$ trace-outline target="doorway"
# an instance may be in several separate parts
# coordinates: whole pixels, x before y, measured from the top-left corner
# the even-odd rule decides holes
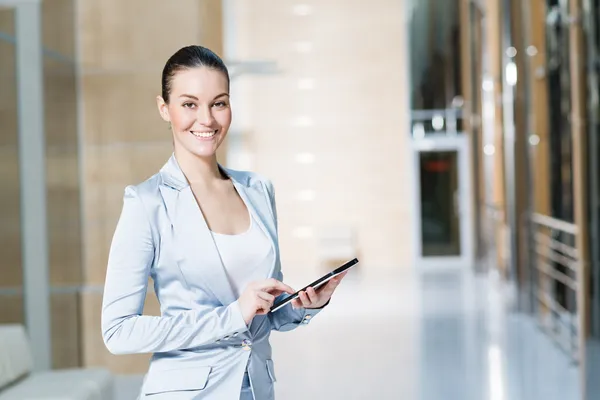
[[[471,184],[470,180],[467,137],[461,134],[453,136],[429,136],[425,139],[413,140],[414,164],[416,175],[414,192],[416,196],[413,230],[416,244],[416,264],[418,268],[471,268],[473,264],[472,209],[470,202]]]

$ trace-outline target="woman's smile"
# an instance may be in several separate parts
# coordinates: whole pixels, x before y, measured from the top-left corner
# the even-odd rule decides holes
[[[218,131],[219,130],[213,130],[209,131],[190,131],[190,132],[193,136],[199,140],[213,140],[213,138],[217,135]]]

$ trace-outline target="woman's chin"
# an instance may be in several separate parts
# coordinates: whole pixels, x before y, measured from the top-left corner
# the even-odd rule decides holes
[[[192,149],[191,153],[196,156],[200,158],[211,158],[215,156],[216,156],[216,148],[212,148],[208,149],[209,148],[205,148],[201,149]]]
[[[200,158],[210,158],[215,156],[217,152],[218,147],[217,143],[204,143],[200,144],[198,143],[194,143],[190,144],[186,143],[185,145],[181,146],[176,146],[190,154]]]
[[[217,153],[218,145],[213,145],[215,146],[204,146],[200,148],[196,148],[194,152],[198,157],[207,158],[215,157]]]

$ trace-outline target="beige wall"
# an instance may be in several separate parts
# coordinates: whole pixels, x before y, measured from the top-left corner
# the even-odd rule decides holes
[[[337,0],[304,1],[313,11],[307,16],[294,15],[293,2],[275,2],[267,0],[239,0],[235,9],[238,49],[241,58],[275,60],[281,70],[280,74],[269,76],[247,76],[234,83],[243,87],[243,93],[233,110],[243,109],[246,148],[254,161],[253,169],[273,179],[276,189],[280,222],[280,237],[284,269],[294,274],[313,275],[317,266],[317,238],[322,228],[347,224],[356,232],[363,271],[373,271],[385,268],[409,268],[413,257],[411,211],[412,193],[408,125],[408,97],[406,31],[403,2],[388,0],[357,1]],[[315,164],[300,164],[295,161],[296,153],[314,153]],[[298,201],[297,196],[302,190],[315,190],[315,201]],[[313,237],[299,238],[293,234],[298,227],[307,227],[313,231]],[[313,90],[300,90],[298,86],[301,79],[311,79],[315,84]],[[297,42],[311,42],[312,50],[306,53],[297,51]],[[295,126],[304,118],[311,118],[310,126]]]
[[[121,210],[123,191],[126,185],[141,182],[159,170],[172,152],[171,133],[156,111],[155,95],[160,94],[160,82],[162,69],[169,56],[181,47],[191,44],[205,44],[220,54],[220,0],[178,0],[177,5],[159,0],[77,0],[77,33],[80,38],[79,48],[81,65],[81,99],[83,174],[84,255],[83,274],[86,285],[101,287],[104,281],[109,245]],[[102,342],[100,327],[101,292],[90,292],[82,296],[83,365],[104,365],[119,373],[139,373],[146,370],[149,355],[131,356],[114,356],[107,352]],[[149,295],[145,314],[156,314],[160,312],[154,295]]]

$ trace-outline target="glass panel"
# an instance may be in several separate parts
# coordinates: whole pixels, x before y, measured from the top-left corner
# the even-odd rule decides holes
[[[550,164],[551,216],[569,222],[574,221],[573,188],[571,114],[571,91],[569,48],[569,1],[548,0],[548,6],[546,20],[547,66],[547,76],[549,99],[549,124]],[[568,310],[574,300],[564,284],[556,281],[554,285],[555,297],[560,305]],[[573,246],[575,238],[554,232],[553,236],[555,240]],[[567,268],[553,261],[553,267],[561,273],[568,273]]]
[[[445,151],[443,152],[419,152],[420,184],[421,219],[422,243],[422,256],[460,256],[460,231],[458,211],[459,207],[458,184],[458,151]]]
[[[600,339],[600,174],[598,170],[600,163],[600,141],[599,137],[600,131],[600,116],[598,112],[598,103],[600,96],[600,0],[591,0],[590,5],[590,12],[587,16],[585,26],[588,45],[586,59],[588,59],[589,73],[588,79],[590,84],[587,89],[587,104],[589,114],[588,123],[588,143],[589,147],[588,160],[589,209],[590,219],[589,245],[591,250],[591,282],[590,299],[592,314],[591,322],[593,335],[596,340]],[[600,371],[600,353],[593,356],[596,361],[595,371]],[[600,352],[600,346],[595,349]]]
[[[546,23],[548,86],[549,96],[551,184],[551,200],[552,216],[565,221],[573,222],[573,201],[572,152],[571,124],[570,120],[571,108],[570,95],[571,91],[569,57],[568,1],[549,0]]]
[[[81,319],[79,314],[80,294],[63,288],[75,288],[82,284],[81,224],[80,194],[78,152],[76,82],[76,70],[74,60],[74,0],[55,0],[50,2],[42,2],[42,19],[44,54],[43,62],[46,152],[50,283],[51,287],[51,316],[53,363],[54,368],[69,368],[78,366],[81,358]]]
[[[22,295],[22,268],[21,245],[19,168],[18,161],[18,131],[16,69],[15,28],[15,12],[12,8],[0,8],[0,188],[0,242],[2,246],[2,257],[0,257],[0,270],[2,274],[0,281],[0,323],[23,323],[24,319]]]
[[[460,55],[459,4],[458,0],[435,1],[431,0],[421,0],[413,2],[409,24],[410,40],[411,96],[412,109],[419,110],[445,109],[455,107],[454,102],[459,101],[458,108],[463,107],[459,100],[462,96]]]

